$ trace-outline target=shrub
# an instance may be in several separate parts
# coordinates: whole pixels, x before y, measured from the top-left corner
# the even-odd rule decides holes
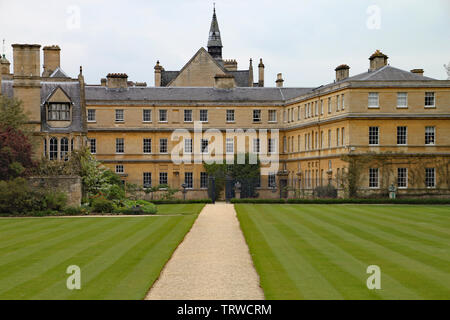
[[[315,188],[314,191],[314,195],[319,198],[337,198],[337,189],[333,186],[329,184],[330,185],[324,186],[320,186]]]
[[[49,192],[44,195],[44,202],[46,209],[54,210],[58,211],[62,211],[65,207],[67,203],[67,196],[65,193],[61,192]]]
[[[157,204],[186,204],[205,203],[212,203],[212,200],[210,199],[195,199],[187,200],[177,199],[174,199],[170,200],[152,200],[152,203]]]
[[[70,206],[65,208],[64,213],[66,215],[88,215],[90,212],[90,208],[86,206],[80,206],[76,207],[74,206]]]
[[[126,200],[123,207],[116,208],[116,212],[118,212],[124,214],[156,214],[157,210],[156,206],[152,203],[144,200]]]
[[[107,199],[102,196],[98,197],[96,197],[96,198],[92,200],[92,206],[93,212],[102,213],[112,213],[114,210],[114,205],[113,201]]]
[[[37,192],[29,187],[26,180],[22,178],[17,178],[9,181],[0,181],[0,212],[17,215],[24,215],[33,211],[40,211],[46,209],[42,193]]]

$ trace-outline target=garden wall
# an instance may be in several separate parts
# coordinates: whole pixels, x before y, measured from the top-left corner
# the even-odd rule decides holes
[[[28,180],[30,184],[33,188],[43,188],[56,191],[63,192],[67,194],[67,206],[80,206],[82,197],[82,186],[81,177],[77,176],[40,176],[38,177],[29,177]]]

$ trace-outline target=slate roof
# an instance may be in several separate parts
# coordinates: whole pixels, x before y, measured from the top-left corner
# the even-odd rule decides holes
[[[165,87],[166,86],[174,79],[179,75],[180,71],[162,71],[161,74],[161,86]]]
[[[57,67],[49,77],[52,78],[69,78],[69,76],[59,67]]]
[[[78,81],[54,81],[50,82],[46,81],[41,81],[41,92],[40,96],[41,108],[41,119],[46,119],[45,108],[45,103],[57,88],[61,88],[72,101],[72,122],[70,126],[66,128],[52,128],[44,121],[42,121],[41,130],[42,132],[68,133],[74,131],[82,131],[82,113],[81,109],[80,86]],[[13,97],[13,80],[4,80],[1,82],[2,88],[2,93],[11,98]]]
[[[238,87],[249,87],[249,70],[238,70],[236,71],[227,71],[227,73],[233,75],[235,79],[236,85]]]
[[[188,101],[201,102],[275,102],[283,103],[286,100],[296,97],[308,92],[313,88],[254,88],[250,87],[246,88],[241,87],[237,87],[233,89],[219,89],[210,87],[131,87],[124,89],[113,89],[105,87],[95,86],[86,86],[86,100],[92,103],[96,101],[148,101],[148,103],[159,101],[174,102]]]
[[[365,72],[348,78],[342,81],[399,81],[430,80],[437,80],[435,79],[423,76],[407,71],[396,68],[389,65],[387,65],[377,70]]]

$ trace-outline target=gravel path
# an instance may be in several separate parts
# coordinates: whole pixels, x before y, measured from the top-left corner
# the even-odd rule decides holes
[[[259,285],[259,278],[254,268],[251,257],[232,204],[218,203],[206,205],[182,243],[178,247],[149,292],[146,299],[197,300],[203,299],[226,300],[239,300],[264,299],[264,294]]]

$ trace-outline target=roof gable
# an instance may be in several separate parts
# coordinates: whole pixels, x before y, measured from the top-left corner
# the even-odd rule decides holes
[[[68,94],[59,86],[58,86],[54,88],[54,89],[48,96],[45,100],[47,102],[72,102],[72,101]]]
[[[214,59],[202,46],[196,53],[185,65],[174,79],[167,84],[167,86],[194,87],[210,87],[214,86],[214,76],[217,74],[228,74],[224,67],[220,65],[216,59]]]

